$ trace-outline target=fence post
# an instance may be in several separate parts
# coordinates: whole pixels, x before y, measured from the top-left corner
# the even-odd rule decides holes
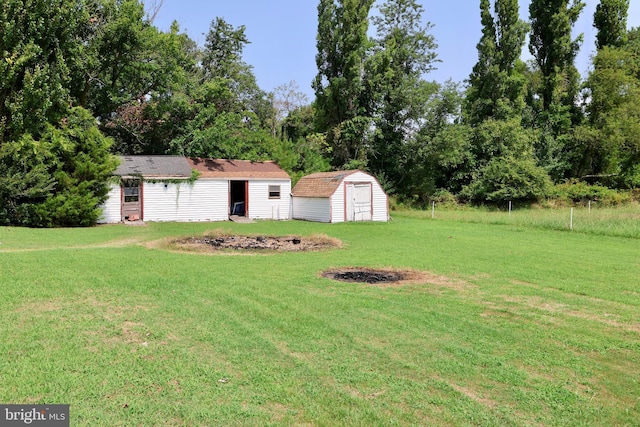
[[[512,207],[512,201],[509,201],[509,216],[511,215]]]
[[[432,219],[434,219],[435,215],[435,201],[433,201],[432,204]]]
[[[573,215],[574,209],[572,206],[570,213],[570,230],[573,230]]]

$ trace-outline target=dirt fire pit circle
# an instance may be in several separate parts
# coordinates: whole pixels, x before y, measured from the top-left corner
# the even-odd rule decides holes
[[[213,252],[239,253],[244,252],[248,253],[293,252],[316,251],[342,247],[342,241],[322,234],[316,234],[309,236],[277,236],[255,235],[237,235],[215,230],[200,236],[183,237],[170,242],[170,246],[174,249],[192,252],[208,253]]]
[[[328,278],[333,280],[352,283],[365,283],[373,285],[380,284],[392,284],[417,279],[417,272],[406,270],[384,269],[376,269],[364,267],[349,267],[345,268],[339,268],[326,270],[322,273],[322,277]]]

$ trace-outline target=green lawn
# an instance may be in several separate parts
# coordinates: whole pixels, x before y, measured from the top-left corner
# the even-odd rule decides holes
[[[40,230],[0,227],[0,403],[69,403],[73,426],[230,425],[360,425],[597,426],[640,425],[640,239],[615,231],[547,229],[531,222],[487,221],[469,213],[432,220],[429,213],[396,213],[387,224],[319,224],[303,222],[148,224],[145,228],[114,225],[83,229]],[[322,252],[245,255],[177,253],[147,243],[170,237],[194,235],[221,228],[233,233],[275,235],[322,233],[342,240],[344,247]],[[319,276],[324,269],[343,266],[412,268],[432,273],[428,282],[401,286],[379,286],[335,282]]]

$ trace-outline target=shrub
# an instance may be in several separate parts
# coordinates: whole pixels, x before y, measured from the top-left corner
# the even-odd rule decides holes
[[[27,134],[23,135],[19,141],[6,143],[0,147],[0,224],[40,227],[69,226],[87,226],[95,224],[101,213],[100,206],[107,198],[109,178],[117,165],[117,159],[109,154],[110,140],[100,133],[93,118],[88,111],[80,108],[72,108],[67,117],[58,126],[48,125],[39,141]]]
[[[603,206],[614,206],[630,202],[632,199],[632,193],[613,190],[603,186],[595,185],[591,185],[580,181],[575,180],[556,185],[551,189],[549,197],[558,201],[566,203],[586,205],[589,201],[598,203]]]
[[[527,159],[523,160],[513,158],[509,156],[493,158],[480,172],[480,177],[463,189],[460,195],[472,201],[481,203],[485,202],[496,203],[509,201],[520,202],[535,202],[545,197],[551,184],[548,174],[532,160]]]
[[[444,189],[439,189],[430,197],[430,201],[435,203],[440,206],[449,207],[458,207],[458,200],[456,196],[448,191]]]

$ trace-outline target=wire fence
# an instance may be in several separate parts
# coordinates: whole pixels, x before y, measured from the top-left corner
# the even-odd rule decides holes
[[[635,203],[618,207],[606,207],[602,208],[590,203],[585,206],[558,208],[528,208],[514,209],[512,204],[505,204],[504,209],[497,209],[439,206],[434,202],[428,211],[404,211],[408,215],[440,220],[509,225],[568,231],[593,234],[635,238],[640,238],[640,204]]]

